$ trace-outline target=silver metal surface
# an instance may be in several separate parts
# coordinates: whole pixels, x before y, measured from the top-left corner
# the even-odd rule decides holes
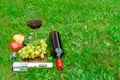
[[[41,63],[27,62],[14,62],[12,66],[12,70],[15,71],[27,71],[29,67],[33,67],[44,68],[52,68],[53,67],[53,63],[51,62],[45,63]]]

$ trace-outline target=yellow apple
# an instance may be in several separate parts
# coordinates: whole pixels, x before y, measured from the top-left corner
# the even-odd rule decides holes
[[[24,39],[25,39],[23,34],[16,34],[13,36],[13,40],[17,42],[23,43]]]

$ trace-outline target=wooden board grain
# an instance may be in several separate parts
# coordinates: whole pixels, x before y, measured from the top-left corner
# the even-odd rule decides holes
[[[43,59],[39,57],[33,58],[35,59],[31,59],[27,58],[21,60],[24,62],[46,62],[47,58],[47,55],[45,55],[45,57]]]

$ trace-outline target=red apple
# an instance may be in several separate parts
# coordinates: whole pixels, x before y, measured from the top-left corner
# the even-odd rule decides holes
[[[16,34],[15,36],[14,34],[13,40],[17,42],[23,43],[24,39],[24,35],[22,34]]]
[[[9,44],[9,48],[14,52],[18,51],[22,46],[22,44],[18,42],[10,42]]]

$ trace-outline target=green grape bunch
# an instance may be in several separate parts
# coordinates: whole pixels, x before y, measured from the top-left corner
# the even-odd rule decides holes
[[[35,40],[32,40],[27,44],[28,45],[22,48],[22,49],[18,51],[19,54],[22,59],[28,58],[29,59],[33,59],[37,57],[39,57],[43,59],[45,56],[44,55],[46,54],[47,44],[45,39],[39,39]]]

